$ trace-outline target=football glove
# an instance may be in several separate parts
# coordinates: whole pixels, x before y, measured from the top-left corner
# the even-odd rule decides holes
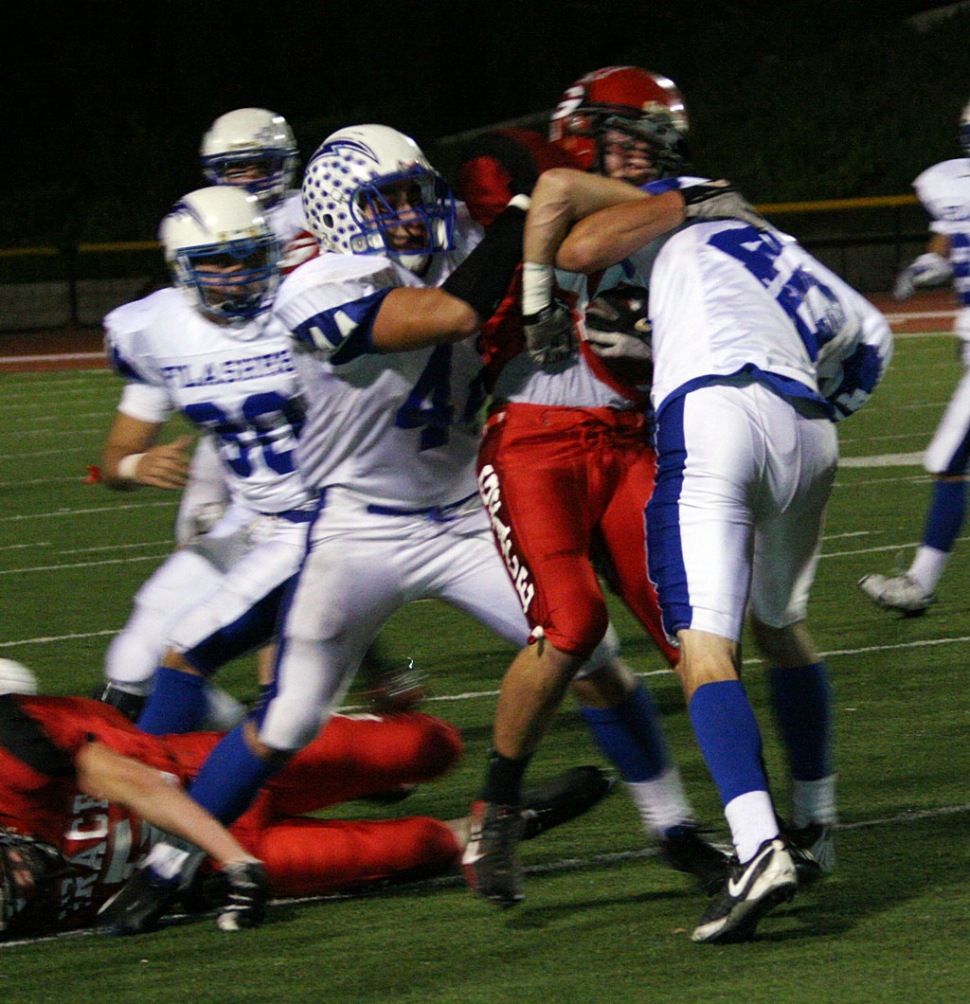
[[[572,355],[576,344],[575,328],[571,312],[559,302],[552,302],[536,314],[522,316],[527,351],[541,367],[564,361]]]
[[[688,220],[738,219],[760,230],[771,230],[770,224],[726,179],[720,179],[681,188],[680,193],[685,201],[685,215]]]
[[[593,352],[606,359],[633,359],[641,361],[652,360],[651,327],[646,315],[647,293],[645,289],[627,284],[620,284],[603,292],[590,302],[586,315],[587,340]]]
[[[943,284],[953,277],[953,269],[951,263],[941,255],[935,252],[927,252],[920,256],[899,273],[893,292],[894,298],[899,302],[912,296],[917,288],[927,288]]]

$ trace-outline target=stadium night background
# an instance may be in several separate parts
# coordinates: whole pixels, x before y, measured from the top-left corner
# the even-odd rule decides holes
[[[953,154],[956,117],[970,92],[970,11],[964,3],[942,21],[914,21],[911,16],[940,4],[885,0],[847,4],[830,0],[655,3],[629,0],[532,0],[528,3],[437,1],[408,4],[284,2],[259,6],[177,0],[151,4],[113,0],[38,0],[5,14],[5,51],[0,73],[0,116],[6,136],[6,167],[0,199],[0,248],[88,240],[147,240],[173,200],[199,183],[196,157],[200,135],[215,116],[236,106],[270,107],[291,121],[305,159],[331,130],[353,122],[382,121],[412,134],[446,173],[459,151],[437,140],[486,125],[550,110],[570,82],[596,66],[631,63],[667,74],[682,88],[691,114],[694,160],[706,174],[728,176],[757,201],[899,194],[924,165]]]

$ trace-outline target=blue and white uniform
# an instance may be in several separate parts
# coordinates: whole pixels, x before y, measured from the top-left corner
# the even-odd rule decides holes
[[[178,410],[213,438],[232,502],[225,514],[205,536],[173,554],[140,590],[132,618],[109,648],[106,670],[112,683],[146,686],[166,648],[174,648],[205,673],[267,638],[272,628],[281,588],[298,567],[314,505],[296,469],[295,450],[304,419],[304,406],[285,333],[267,313],[241,326],[220,325],[203,317],[181,289],[168,288],[112,311],[105,319],[106,346],[116,370],[128,380],[118,410],[144,422],[163,423]]]
[[[298,268],[282,283],[273,311],[295,340],[294,358],[307,401],[307,417],[297,454],[306,485],[320,497],[319,513],[311,529],[307,553],[282,622],[275,697],[270,701],[260,728],[260,739],[272,748],[293,750],[313,736],[347,687],[368,645],[388,618],[403,605],[415,599],[439,598],[456,605],[519,647],[527,642],[528,626],[492,538],[489,522],[479,501],[475,473],[481,403],[481,361],[471,341],[380,355],[370,344],[370,329],[388,291],[401,286],[439,286],[480,239],[479,227],[460,214],[453,251],[435,254],[423,280],[385,256],[326,254]]]
[[[224,469],[210,437],[202,437],[198,442],[191,461],[187,483],[183,489],[175,524],[175,537],[177,544],[184,545],[200,533],[209,531],[214,522],[225,510],[230,500]],[[288,262],[302,260],[306,254],[308,241],[302,240],[297,247],[287,248],[294,239],[306,235],[306,221],[303,213],[301,192],[297,190],[288,193],[265,212],[268,223],[284,251],[283,269],[287,268]]]
[[[965,373],[954,391],[924,456],[924,468],[933,475],[964,476],[970,466],[970,158],[959,158],[939,163],[921,173],[912,184],[924,208],[931,218],[930,229],[933,233],[944,235],[948,240],[953,289],[960,307],[954,325],[954,332],[962,341],[962,350]]]
[[[782,233],[758,230],[736,219],[691,223],[642,253],[642,282],[648,286],[654,360],[652,398],[660,463],[655,493],[647,510],[651,580],[657,583],[668,633],[690,627],[739,641],[749,591],[752,612],[765,624],[781,628],[804,618],[825,506],[839,457],[833,421],[862,405],[878,381],[891,355],[891,335],[884,319],[867,301]]]

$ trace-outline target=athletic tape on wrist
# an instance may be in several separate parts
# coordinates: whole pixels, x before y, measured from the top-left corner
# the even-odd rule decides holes
[[[140,460],[146,455],[143,453],[135,453],[123,457],[117,466],[117,472],[119,477],[126,480],[137,481],[136,470]]]

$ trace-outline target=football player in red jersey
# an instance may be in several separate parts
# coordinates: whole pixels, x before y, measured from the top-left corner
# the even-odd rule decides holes
[[[588,73],[565,91],[551,117],[548,138],[528,129],[500,129],[481,134],[471,145],[458,172],[457,187],[474,219],[486,227],[515,194],[529,194],[540,173],[552,167],[572,167],[639,184],[679,171],[686,159],[685,139],[689,125],[683,98],[674,84],[664,76],[634,66],[610,66]]]
[[[3,692],[0,696],[0,937],[65,931],[98,923],[98,911],[121,887],[163,830],[207,852],[224,875],[218,926],[228,931],[260,922],[268,895],[318,895],[368,884],[445,872],[457,865],[467,831],[466,821],[445,822],[422,816],[374,821],[344,821],[306,817],[307,813],[348,800],[393,792],[439,777],[453,767],[464,749],[458,731],[446,722],[422,713],[339,715],[262,790],[249,810],[227,831],[183,792],[221,736],[215,732],[202,732],[156,737],[141,732],[115,708],[86,698]],[[609,791],[612,781],[600,768],[584,767],[572,769],[529,797],[526,820],[532,837],[589,809]],[[141,917],[137,930],[150,930],[161,913],[146,922]],[[114,924],[116,933],[135,933],[122,922]],[[257,882],[255,901],[243,902]]]
[[[503,683],[487,777],[481,797],[472,808],[474,827],[466,858],[466,877],[475,891],[507,905],[522,899],[521,872],[514,852],[522,777],[538,738],[526,716],[532,697],[508,687],[523,675],[553,710],[585,657],[601,639],[609,617],[596,572],[601,570],[673,666],[677,653],[663,634],[656,594],[647,579],[643,509],[653,489],[655,460],[644,415],[649,366],[621,369],[595,353],[595,345],[609,346],[609,331],[587,339],[586,303],[595,283],[547,268],[546,296],[533,305],[518,275],[498,313],[484,327],[479,338],[493,400],[479,454],[479,485],[496,537],[532,628],[530,643],[518,654]],[[564,166],[612,176],[621,191],[681,167],[687,120],[681,95],[668,79],[635,67],[609,67],[588,74],[566,91],[552,118],[549,140],[523,130],[499,130],[479,137],[458,174],[461,191],[476,219],[486,224],[512,194],[530,193],[541,173]],[[666,861],[710,886],[724,876],[724,857],[699,836],[670,754],[657,755],[660,721],[646,688],[628,670],[622,678],[574,680],[582,715],[602,750],[618,765],[648,832],[658,839]],[[612,299],[599,301],[600,323],[611,329],[619,312],[632,327],[643,311],[643,291],[620,287],[620,270],[599,280]],[[561,340],[536,350],[532,334],[550,322],[562,326]],[[542,314],[553,295],[559,304],[555,317]]]

